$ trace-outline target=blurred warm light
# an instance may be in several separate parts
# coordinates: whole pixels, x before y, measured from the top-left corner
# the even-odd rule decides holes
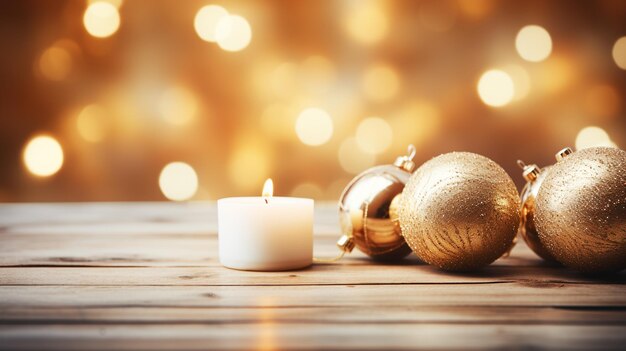
[[[283,62],[270,72],[271,73],[263,83],[263,89],[268,89],[277,97],[281,97],[286,98],[292,95],[297,85],[297,65],[290,62]]]
[[[341,177],[337,178],[330,183],[325,190],[323,197],[325,199],[330,199],[335,200],[339,199],[347,184],[351,181],[351,177]]]
[[[307,145],[314,146],[322,145],[329,141],[333,133],[333,122],[329,114],[324,110],[317,108],[308,108],[300,113],[296,121],[295,130],[297,135],[301,142]]]
[[[263,186],[262,193],[262,197],[272,197],[274,192],[274,187],[273,182],[271,178],[267,178]]]
[[[368,68],[364,74],[363,81],[363,87],[365,95],[373,100],[380,101],[388,100],[397,94],[400,84],[399,76],[393,68],[387,65],[382,64],[378,64]]]
[[[522,66],[516,65],[508,65],[502,69],[510,76],[513,81],[514,85],[514,95],[513,100],[517,101],[523,99],[527,96],[530,91],[531,83],[530,77],[528,73]]]
[[[246,19],[237,15],[222,16],[217,23],[215,30],[215,38],[218,45],[224,50],[234,52],[243,50],[250,44],[252,36],[252,31],[250,25]]]
[[[389,121],[393,131],[393,140],[394,150],[400,153],[405,152],[407,144],[413,144],[418,148],[428,140],[435,135],[440,125],[440,113],[436,106],[427,101],[417,100],[409,103],[401,108],[396,112],[392,114],[392,118]]]
[[[198,103],[193,93],[187,89],[179,86],[175,86],[170,88],[163,92],[159,101],[158,106],[159,111],[163,119],[167,122],[174,125],[185,125],[190,123],[194,119],[198,109]]]
[[[617,91],[613,86],[607,85],[594,85],[596,86],[589,87],[585,95],[584,102],[585,109],[588,114],[594,117],[607,118],[615,116],[619,113],[622,101]]]
[[[514,84],[512,78],[507,73],[500,70],[489,70],[482,75],[478,83],[478,92],[481,99],[484,103],[490,106],[499,107],[503,106],[511,102],[514,96]]]
[[[81,137],[85,140],[91,142],[98,142],[102,141],[105,135],[107,122],[106,119],[106,113],[102,107],[95,104],[87,106],[81,110],[76,121],[76,127]]]
[[[391,144],[393,137],[393,132],[388,122],[381,118],[377,117],[369,117],[360,122],[357,128],[355,138],[356,142],[360,149],[367,153],[374,154],[378,154],[383,152],[388,149]]]
[[[261,115],[261,126],[264,132],[268,135],[279,139],[290,140],[293,138],[294,124],[296,119],[295,116],[295,112],[288,105],[275,103],[266,107]]]
[[[318,199],[323,196],[323,191],[320,186],[316,184],[308,182],[304,182],[306,183],[301,183],[292,189],[290,195],[296,197],[311,198]]]
[[[456,6],[456,2],[442,1],[430,0],[420,2],[420,8],[419,15],[420,23],[427,29],[437,32],[444,32],[450,30],[455,23],[457,11]]]
[[[365,1],[363,2],[357,2],[357,5],[350,8],[345,24],[346,31],[354,40],[362,44],[370,45],[380,42],[387,34],[389,25],[387,16],[384,10],[381,6],[380,2],[374,1]]]
[[[541,65],[540,70],[536,75],[537,79],[535,81],[539,91],[542,93],[559,93],[575,85],[576,79],[580,79],[578,62],[574,62],[572,56],[553,55],[550,60],[547,61]]]
[[[174,201],[184,201],[189,199],[194,196],[198,188],[198,178],[196,173],[190,165],[182,162],[173,162],[166,165],[162,170],[159,177],[159,186],[164,196],[168,199]]]
[[[58,172],[63,165],[64,157],[63,149],[57,140],[50,136],[44,135],[40,135],[32,138],[25,147],[23,153],[23,161],[28,171],[34,175],[42,177],[50,176]]]
[[[474,0],[470,1],[462,1],[456,2],[462,12],[468,17],[474,20],[478,20],[482,19],[491,13],[494,7],[494,0]]]
[[[98,1],[99,2],[94,2],[88,5],[83,17],[83,21],[85,28],[90,35],[99,38],[105,38],[114,34],[118,29],[120,25],[120,16],[117,8],[112,4],[108,2]]]
[[[43,76],[50,80],[59,81],[65,79],[71,70],[72,66],[72,58],[68,50],[60,46],[54,45],[44,51],[39,60],[39,69]]]
[[[313,55],[304,60],[301,65],[302,76],[303,83],[311,90],[317,92],[322,92],[327,90],[332,81],[335,77],[335,69],[333,63],[326,57],[318,55]]]
[[[198,10],[194,19],[194,27],[197,34],[202,40],[210,42],[216,42],[216,31],[217,25],[220,20],[228,15],[228,11],[222,7],[217,5],[207,5]]]
[[[230,177],[239,190],[250,191],[257,192],[261,183],[266,179],[270,169],[270,150],[267,149],[266,143],[260,139],[246,135],[240,138],[241,142],[237,143],[234,151],[229,160],[228,170]]]
[[[533,11],[531,4],[490,0],[418,1],[354,0],[306,5],[295,3],[239,4],[221,1],[156,3],[148,9],[128,0],[83,0],[61,10],[51,5],[26,12],[17,2],[7,7],[7,16],[20,19],[11,31],[4,33],[7,98],[13,102],[5,115],[17,117],[5,124],[5,160],[15,147],[24,179],[52,172],[55,182],[39,193],[7,175],[0,196],[9,201],[55,201],[61,194],[69,200],[135,200],[159,196],[155,178],[169,161],[183,160],[193,166],[199,178],[203,173],[199,162],[221,167],[204,189],[199,185],[192,199],[257,194],[269,175],[279,178],[278,189],[295,196],[336,198],[354,174],[405,153],[407,144],[416,144],[420,160],[449,148],[485,150],[485,141],[470,137],[487,128],[498,137],[500,159],[518,134],[533,132],[542,136],[530,157],[541,158],[540,151],[550,147],[550,141],[570,139],[572,146],[612,145],[626,140],[625,115],[626,32],[619,26],[617,5],[567,3],[551,4],[549,13],[533,18],[518,15]],[[26,156],[31,134],[24,138],[23,129],[57,131],[55,148],[36,148]],[[468,118],[503,105],[502,120]],[[159,167],[152,173],[153,181],[137,185],[137,179],[150,176],[150,166],[137,173],[137,159]],[[306,162],[335,165],[318,174],[302,172]],[[285,162],[297,152],[308,153],[305,158]],[[74,182],[100,191],[82,192]],[[49,161],[60,164],[55,171],[45,170]],[[572,14],[566,22],[558,15],[565,11]],[[14,68],[28,65],[31,75]],[[561,36],[569,27],[573,41]],[[303,30],[288,32],[295,22]]]
[[[106,2],[111,4],[117,8],[118,9],[122,6],[123,2],[123,0],[88,0],[87,3],[90,4],[98,2]]]
[[[595,126],[589,126],[580,130],[577,135],[575,144],[577,150],[593,147],[616,147],[615,143],[611,140],[607,132],[603,129],[599,127]]]
[[[347,172],[353,174],[357,174],[374,165],[375,161],[375,154],[364,152],[359,146],[354,138],[347,138],[340,146],[338,153],[339,162],[342,168]]]
[[[539,62],[545,60],[550,54],[552,50],[552,41],[549,33],[543,27],[536,25],[529,25],[524,27],[518,32],[515,43],[518,54],[525,60],[532,62]]]
[[[618,67],[626,71],[626,36],[623,36],[616,41],[613,47],[612,51],[612,55],[615,62]]]

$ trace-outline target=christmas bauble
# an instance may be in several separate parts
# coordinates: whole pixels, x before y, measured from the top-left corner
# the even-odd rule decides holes
[[[626,268],[626,151],[615,148],[598,147],[581,150],[567,155],[571,151],[557,154],[557,159],[561,158],[547,175],[537,195],[536,214],[535,222],[539,233],[539,237],[549,253],[564,265],[583,272],[605,272],[618,271]]]
[[[415,167],[412,161],[416,150],[410,145],[408,155],[397,158],[393,165],[384,165],[371,168],[356,176],[345,188],[339,202],[339,210],[340,220],[343,236],[338,243],[339,247],[345,251],[350,251],[355,245],[359,250],[376,259],[385,260],[390,260],[403,258],[411,252],[401,234],[401,230],[397,218],[397,210],[398,198]]]
[[[541,242],[535,225],[536,203],[537,194],[547,174],[550,170],[551,166],[540,168],[536,165],[526,165],[519,161],[518,162],[523,169],[523,176],[527,182],[520,194],[522,204],[521,211],[521,220],[519,232],[530,249],[543,259],[550,262],[556,262],[555,258],[549,253]]]
[[[490,159],[480,155],[464,152],[453,152],[436,157],[425,163],[412,175],[403,192],[399,214],[400,223],[403,235],[409,245],[419,258],[444,270],[459,271],[468,271],[488,265],[504,254],[511,246],[516,234],[520,218],[519,214],[520,200],[517,190],[512,180],[502,168]]]

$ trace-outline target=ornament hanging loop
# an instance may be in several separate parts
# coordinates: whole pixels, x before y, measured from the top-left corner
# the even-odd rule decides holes
[[[411,160],[415,157],[416,153],[416,149],[414,145],[413,144],[409,144],[407,148],[407,153],[406,157],[410,160]]]
[[[333,263],[338,261],[343,258],[346,253],[350,253],[354,248],[355,244],[351,235],[343,234],[339,239],[336,244],[339,249],[340,249],[340,253],[336,257],[330,258],[320,258],[314,257],[313,260],[314,263]]]
[[[529,165],[525,164],[522,160],[517,160],[517,164],[523,171],[523,176],[526,181],[531,182],[537,179],[537,178],[541,172],[541,168],[534,164]]]
[[[346,251],[341,251],[336,257],[330,258],[320,258],[314,257],[313,259],[313,263],[320,264],[327,264],[334,263],[338,261],[343,258],[346,253]]]
[[[397,157],[393,164],[398,167],[406,171],[411,173],[415,170],[416,166],[413,160],[416,154],[416,149],[414,145],[410,144],[407,148],[407,155]]]

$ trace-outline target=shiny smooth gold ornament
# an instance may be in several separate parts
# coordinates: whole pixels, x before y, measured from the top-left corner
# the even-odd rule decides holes
[[[535,225],[536,203],[537,194],[545,177],[551,168],[551,166],[541,168],[534,164],[528,166],[518,159],[518,164],[523,170],[523,177],[527,182],[521,192],[521,221],[519,229],[519,233],[523,238],[530,249],[543,259],[550,262],[557,262],[553,256],[549,253],[541,242]]]
[[[483,156],[465,152],[453,152],[436,157],[423,164],[411,177],[402,194],[399,219],[404,238],[419,258],[444,270],[457,271],[468,271],[488,265],[503,255],[511,246],[516,235],[520,219],[520,199],[513,181],[503,169],[493,161]]]
[[[401,235],[401,230],[397,220],[397,210],[398,198],[415,167],[412,160],[415,154],[415,149],[411,144],[408,154],[397,158],[393,165],[384,165],[371,168],[358,175],[347,185],[342,194],[339,203],[339,216],[343,235],[337,244],[344,252],[349,252],[356,246],[359,250],[376,259],[385,260],[401,259],[411,252]]]
[[[568,147],[557,154],[557,162],[546,176],[537,196],[535,221],[541,242],[545,245],[546,250],[565,266],[584,272],[614,272],[626,268],[626,151],[615,148],[598,147],[581,150],[573,153]]]

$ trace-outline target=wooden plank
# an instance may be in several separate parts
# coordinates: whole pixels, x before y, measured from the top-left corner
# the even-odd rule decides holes
[[[626,273],[601,278],[592,278],[560,267],[538,266],[515,267],[515,266],[494,265],[473,273],[458,274],[442,272],[434,267],[413,262],[401,265],[345,264],[344,262],[332,264],[320,264],[304,270],[283,272],[252,272],[231,270],[212,263],[204,267],[20,267],[0,268],[0,285],[53,285],[76,286],[102,285],[113,286],[172,286],[176,285],[195,286],[262,285],[352,285],[375,284],[433,284],[472,283],[479,284],[517,281],[523,284],[534,284],[573,283],[626,284]]]
[[[84,235],[72,234],[56,234],[52,235],[16,233],[2,235],[2,244],[0,248],[0,266],[26,266],[41,265],[64,266],[194,266],[219,265],[217,259],[217,237],[205,235],[171,234],[156,233],[152,234],[131,234],[121,235],[89,234],[88,228]],[[511,266],[530,265],[544,265],[544,263],[523,244],[518,244],[509,258],[499,260],[494,264]],[[337,236],[315,237],[315,255],[321,257],[334,257],[339,252],[335,245]],[[355,249],[347,258],[365,259],[367,256]],[[372,263],[369,259],[365,261],[344,260],[345,263],[358,264],[368,264]]]
[[[0,249],[0,266],[35,266],[39,265],[66,266],[217,266],[216,210],[214,203],[191,203],[187,204],[165,203],[105,203],[101,204],[48,204],[0,205],[0,236],[4,242]],[[338,254],[334,243],[339,235],[339,229],[335,204],[321,204],[316,210],[316,232],[315,255],[329,257]],[[495,263],[515,266],[542,263],[525,245],[517,245],[511,258]],[[363,259],[365,255],[355,250],[349,257]],[[353,264],[364,263],[352,260],[345,262]]]
[[[499,349],[513,347],[523,349],[543,348],[558,349],[621,349],[626,339],[623,326],[573,326],[551,325],[487,325],[395,324],[348,324],[336,325],[314,324],[278,324],[273,321],[269,312],[265,322],[253,325],[242,324],[176,325],[72,325],[0,326],[0,349],[13,350],[29,349],[50,350],[170,349],[187,350],[210,349],[214,350],[251,349],[269,350],[280,349],[361,349],[365,350],[374,349],[396,350],[413,349],[466,348],[470,345],[477,349]]]
[[[626,286],[611,284],[598,285],[592,284],[578,284],[517,282],[513,283],[479,284],[381,285],[310,286],[217,286],[210,287],[198,286],[127,286],[0,286],[0,307],[21,306],[80,306],[93,307],[116,306],[168,306],[185,307],[194,306],[217,307],[256,307],[367,306],[572,306],[589,306],[626,307]]]
[[[218,266],[217,253],[217,238],[197,235],[171,234],[150,234],[117,236],[99,235],[73,235],[57,234],[53,235],[23,234],[12,234],[3,236],[0,248],[0,266],[24,266],[41,265],[64,266],[205,266],[209,265]],[[336,256],[339,252],[335,245],[336,237],[316,238],[315,254],[324,257]],[[351,257],[365,257],[363,253],[355,252]]]
[[[0,205],[0,349],[239,349],[262,348],[359,349],[456,348],[503,348],[513,346],[523,348],[621,348],[626,340],[626,273],[595,279],[543,263],[523,244],[516,246],[511,258],[500,260],[484,270],[470,274],[449,274],[421,264],[414,258],[398,265],[379,264],[356,252],[335,265],[318,265],[306,270],[290,272],[243,272],[224,269],[217,260],[216,211],[214,203],[143,203],[111,204],[54,204]],[[337,253],[334,242],[339,233],[335,204],[316,206],[316,256],[331,256]]]
[[[142,233],[146,232],[139,224],[148,224],[152,223],[160,225],[148,227],[162,231],[169,227],[177,231],[182,228],[189,232],[204,233],[208,232],[217,233],[217,207],[215,201],[208,202],[198,201],[181,203],[169,202],[133,202],[99,203],[9,204],[0,204],[0,232],[63,233],[82,233],[81,227],[91,226],[99,233],[106,232],[106,226],[111,227],[113,232],[130,230],[136,233]],[[315,209],[315,221],[316,233],[329,232],[334,233],[338,231],[338,219],[336,202],[317,202]]]
[[[272,316],[272,321],[279,323],[384,323],[478,324],[494,324],[498,323],[517,324],[601,325],[626,325],[626,309],[608,310],[604,308],[576,307],[461,306],[387,306],[333,307],[299,307],[273,308],[239,307],[233,308],[205,307],[22,307],[9,306],[0,308],[0,324],[190,324],[260,323],[266,320],[269,312]]]
[[[39,227],[70,224],[72,225],[134,222],[139,221],[145,222],[166,223],[186,222],[215,223],[216,212],[216,202],[189,202],[183,203],[161,202],[114,202],[110,203],[50,203],[10,204],[0,204],[0,221],[5,231],[20,227],[34,226]]]

